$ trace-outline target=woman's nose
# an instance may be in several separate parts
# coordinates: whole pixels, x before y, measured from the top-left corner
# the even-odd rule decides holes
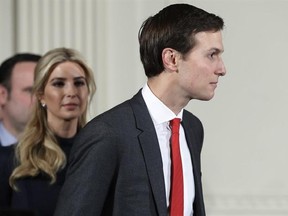
[[[74,96],[77,94],[77,90],[75,86],[73,85],[68,85],[66,91],[67,96],[73,97]]]

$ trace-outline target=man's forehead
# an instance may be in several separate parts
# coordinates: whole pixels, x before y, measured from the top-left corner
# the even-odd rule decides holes
[[[212,50],[214,49],[216,51],[223,52],[224,50],[223,44],[222,41],[222,35],[221,31],[215,31],[217,32],[211,31],[204,31],[202,32],[196,33],[194,37],[195,37],[195,43],[196,41],[195,47],[199,46],[203,48],[203,49]]]

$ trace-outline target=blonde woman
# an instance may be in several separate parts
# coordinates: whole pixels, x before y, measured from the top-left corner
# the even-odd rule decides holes
[[[46,53],[39,61],[35,70],[35,81],[33,91],[36,101],[33,114],[15,151],[18,163],[10,177],[10,185],[14,189],[11,195],[11,208],[31,210],[37,215],[42,216],[52,216],[56,205],[58,194],[64,181],[65,173],[65,166],[74,138],[79,130],[86,124],[86,118],[88,103],[94,93],[96,88],[92,72],[80,55],[76,50],[64,48],[56,48]]]

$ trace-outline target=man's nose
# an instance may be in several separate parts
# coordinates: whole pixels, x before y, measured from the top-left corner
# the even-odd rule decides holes
[[[218,74],[220,75],[218,76],[224,76],[226,73],[226,68],[223,60],[221,58],[220,64],[219,62],[219,67],[217,73]]]

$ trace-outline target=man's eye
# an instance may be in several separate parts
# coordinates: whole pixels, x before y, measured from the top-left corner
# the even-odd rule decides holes
[[[32,92],[32,87],[27,87],[29,88],[25,88],[24,91],[31,94]]]

